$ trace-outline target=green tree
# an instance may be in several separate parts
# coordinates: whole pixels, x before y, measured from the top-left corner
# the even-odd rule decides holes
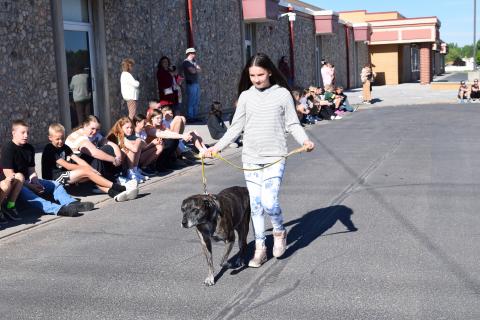
[[[449,43],[448,46],[448,54],[447,54],[445,59],[447,63],[451,63],[458,59],[461,59],[462,57],[461,50],[456,43]]]

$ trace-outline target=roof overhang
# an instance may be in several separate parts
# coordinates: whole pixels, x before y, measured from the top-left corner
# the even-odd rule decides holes
[[[278,20],[279,10],[279,0],[242,0],[243,16],[244,22],[265,22],[274,20]]]
[[[370,41],[370,45],[389,44],[414,43],[431,42],[436,43],[439,39],[439,33],[440,21],[435,17],[429,17],[425,18],[400,19],[390,20],[369,21],[368,22],[372,29],[372,33]]]
[[[339,16],[337,12],[330,10],[322,10],[320,11],[314,11],[311,13],[314,17],[315,27],[315,33],[318,35],[323,35],[334,34],[336,30],[337,26],[339,22]]]
[[[371,38],[371,34],[372,32],[371,27],[369,23],[352,23],[353,32],[354,36],[354,40],[357,41],[369,42]]]

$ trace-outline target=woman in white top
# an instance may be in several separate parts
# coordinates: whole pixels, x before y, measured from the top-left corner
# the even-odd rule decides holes
[[[140,84],[139,81],[135,80],[130,72],[133,70],[134,60],[130,58],[122,60],[122,72],[120,80],[121,84],[121,91],[123,99],[127,102],[128,112],[129,119],[133,119],[136,113],[138,96],[139,96],[139,88]]]

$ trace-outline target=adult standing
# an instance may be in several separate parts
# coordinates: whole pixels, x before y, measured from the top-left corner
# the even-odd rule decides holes
[[[122,61],[122,72],[120,80],[121,84],[121,91],[123,99],[126,101],[128,109],[128,115],[131,120],[136,115],[137,106],[137,102],[139,94],[139,88],[140,84],[139,81],[135,80],[131,73],[135,64],[134,60],[130,58],[127,58]]]
[[[363,83],[363,89],[362,93],[363,97],[363,103],[367,104],[371,104],[371,96],[372,86],[371,86],[374,80],[375,76],[375,74],[372,69],[372,65],[370,63],[366,63],[368,64],[365,64],[361,71],[361,75],[360,75],[362,83]]]
[[[321,74],[324,88],[329,85],[332,85],[334,78],[334,69],[332,68],[330,63],[325,63],[321,68]]]
[[[184,72],[187,90],[188,101],[187,108],[187,120],[193,122],[198,121],[197,117],[200,98],[200,89],[198,79],[198,74],[202,71],[196,60],[196,52],[195,48],[188,48],[186,51],[186,58],[182,64]]]
[[[159,93],[160,103],[161,106],[170,106],[175,114],[178,106],[178,93],[176,81],[172,74],[170,59],[166,56],[161,57],[157,66],[157,80]]]
[[[77,120],[78,124],[82,123],[91,112],[91,93],[89,89],[89,75],[85,72],[83,68],[79,68],[76,73],[72,78],[69,85],[70,90],[72,90],[72,95],[75,106],[77,116]]]
[[[217,144],[206,151],[205,156],[211,157],[213,153],[219,152],[223,149],[244,131],[244,135],[242,157],[243,167],[258,171],[245,171],[246,184],[249,191],[252,218],[256,243],[254,258],[248,262],[250,267],[260,267],[267,259],[265,241],[265,212],[269,215],[272,223],[274,240],[273,255],[278,258],[283,255],[286,249],[286,238],[287,234],[283,222],[283,217],[278,198],[280,186],[284,172],[287,149],[286,132],[290,132],[298,143],[302,145],[309,151],[313,150],[314,144],[309,139],[299,122],[295,109],[295,104],[285,79],[267,55],[258,53],[249,60],[242,72],[238,90],[239,97],[236,111],[231,126]],[[272,166],[267,165],[276,162]]]
[[[287,58],[286,56],[282,56],[279,61],[278,65],[279,69],[285,77],[290,88],[294,87],[293,86],[293,78],[292,71],[288,63]]]

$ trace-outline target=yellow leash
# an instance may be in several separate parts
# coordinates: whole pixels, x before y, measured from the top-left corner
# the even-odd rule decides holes
[[[262,167],[258,168],[244,168],[235,164],[228,160],[224,158],[218,153],[214,153],[213,156],[214,157],[225,162],[226,163],[235,168],[244,171],[255,171],[270,167],[294,154],[299,153],[306,151],[306,148],[302,146],[294,150],[293,150],[286,155],[277,160]],[[202,170],[202,181],[204,190],[204,194],[208,194],[207,189],[207,181],[205,173],[205,168],[204,157],[202,154],[201,158]]]

